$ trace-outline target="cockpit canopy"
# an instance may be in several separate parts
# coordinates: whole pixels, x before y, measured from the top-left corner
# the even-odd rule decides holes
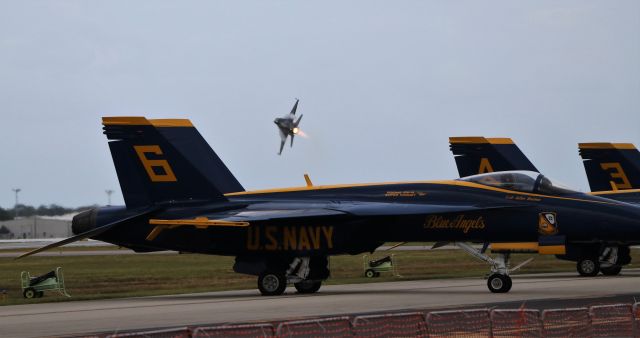
[[[543,194],[550,195],[564,195],[577,193],[577,191],[568,188],[563,185],[553,181],[540,173],[529,171],[505,171],[501,172],[495,172],[469,176],[457,180],[471,182],[484,185],[509,190],[522,192]]]

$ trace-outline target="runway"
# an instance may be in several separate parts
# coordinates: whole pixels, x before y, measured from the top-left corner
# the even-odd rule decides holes
[[[573,273],[562,273],[514,276],[514,286],[509,294],[491,294],[486,287],[486,281],[481,278],[468,278],[324,286],[316,295],[298,295],[289,287],[286,295],[277,297],[261,297],[257,290],[233,291],[121,299],[21,305],[0,307],[0,335],[10,337],[33,337],[95,332],[116,332],[126,330],[223,323],[227,322],[272,321],[313,316],[365,313],[414,309],[438,309],[463,306],[467,308],[483,306],[513,307],[537,302],[546,308],[579,306],[623,301],[632,302],[634,297],[640,300],[640,269],[631,269],[616,277],[579,278]]]

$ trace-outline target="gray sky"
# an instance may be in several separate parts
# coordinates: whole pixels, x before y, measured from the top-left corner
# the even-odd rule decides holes
[[[589,189],[577,151],[578,141],[640,142],[640,1],[326,1],[313,3],[302,1],[0,1],[0,207],[13,206],[12,186],[22,187],[21,202],[34,205],[56,203],[67,206],[106,203],[105,189],[115,189],[114,204],[123,201],[100,121],[100,116],[143,115],[152,118],[189,117],[247,190],[304,184],[302,173],[308,171],[315,184],[456,178],[457,172],[448,147],[448,136],[480,135],[513,138],[541,171],[575,188]],[[296,96],[301,99],[298,112],[304,114],[301,127],[309,136],[277,156],[279,137],[272,118],[288,113]]]

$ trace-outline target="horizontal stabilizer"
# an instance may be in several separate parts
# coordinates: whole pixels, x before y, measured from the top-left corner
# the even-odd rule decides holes
[[[29,256],[58,247],[88,238],[92,237],[97,236],[118,225],[126,222],[138,217],[146,215],[157,210],[158,209],[149,209],[137,214],[131,216],[82,233],[54,243],[45,246],[28,252],[17,257],[14,259],[20,259]]]
[[[218,220],[211,220],[205,217],[197,217],[193,219],[180,219],[170,220],[150,219],[148,224],[156,225],[145,239],[148,241],[152,241],[164,230],[187,226],[193,226],[198,229],[206,229],[212,227],[246,227],[250,225],[248,222],[237,222]]]

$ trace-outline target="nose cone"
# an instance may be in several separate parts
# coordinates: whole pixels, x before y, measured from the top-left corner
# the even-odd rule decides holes
[[[87,211],[82,212],[73,217],[72,222],[72,231],[74,235],[77,235],[91,230],[95,228],[96,224],[97,209],[92,209]]]

